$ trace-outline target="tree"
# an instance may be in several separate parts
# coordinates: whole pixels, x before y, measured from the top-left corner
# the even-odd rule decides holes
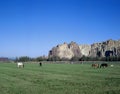
[[[23,57],[19,57],[18,61],[25,62],[30,61],[30,58],[26,56],[21,56]]]
[[[37,56],[36,61],[40,62],[38,61],[43,61],[43,58],[42,57],[38,57]]]
[[[71,61],[79,61],[80,59],[80,57],[75,56],[71,58]]]
[[[50,57],[49,56],[48,61],[60,61],[61,60],[60,57],[56,56],[52,56],[54,57]]]

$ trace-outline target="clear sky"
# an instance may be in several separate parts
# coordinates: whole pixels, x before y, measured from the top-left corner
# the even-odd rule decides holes
[[[0,0],[0,56],[11,57],[26,56],[35,57],[43,55],[48,55],[48,53],[50,49],[58,44],[61,44],[65,42],[69,43],[72,41],[74,41],[79,44],[91,44],[95,42],[99,42],[111,39],[117,40],[120,39],[120,0]]]

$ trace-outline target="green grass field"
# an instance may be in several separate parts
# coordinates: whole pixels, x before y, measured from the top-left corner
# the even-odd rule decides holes
[[[37,65],[39,64],[25,64],[25,68],[17,68],[15,63],[0,63],[0,94],[120,94],[120,64],[115,64],[114,67],[111,67],[99,69],[95,69],[91,67],[91,64],[43,64],[42,68]]]

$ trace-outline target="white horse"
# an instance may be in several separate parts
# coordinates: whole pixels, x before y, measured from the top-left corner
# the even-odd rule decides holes
[[[22,67],[23,68],[24,68],[24,64],[22,62],[18,62],[17,65],[18,68]]]

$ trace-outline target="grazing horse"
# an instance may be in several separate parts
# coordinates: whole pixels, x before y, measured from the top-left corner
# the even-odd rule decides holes
[[[92,64],[92,67],[95,68],[99,68],[99,64]]]
[[[22,68],[20,67],[24,68],[24,64],[22,62],[18,62],[17,65],[18,68]]]
[[[42,63],[40,61],[39,65],[42,66]]]
[[[107,63],[103,63],[100,65],[100,69],[101,67],[105,68],[109,66],[108,65]]]

